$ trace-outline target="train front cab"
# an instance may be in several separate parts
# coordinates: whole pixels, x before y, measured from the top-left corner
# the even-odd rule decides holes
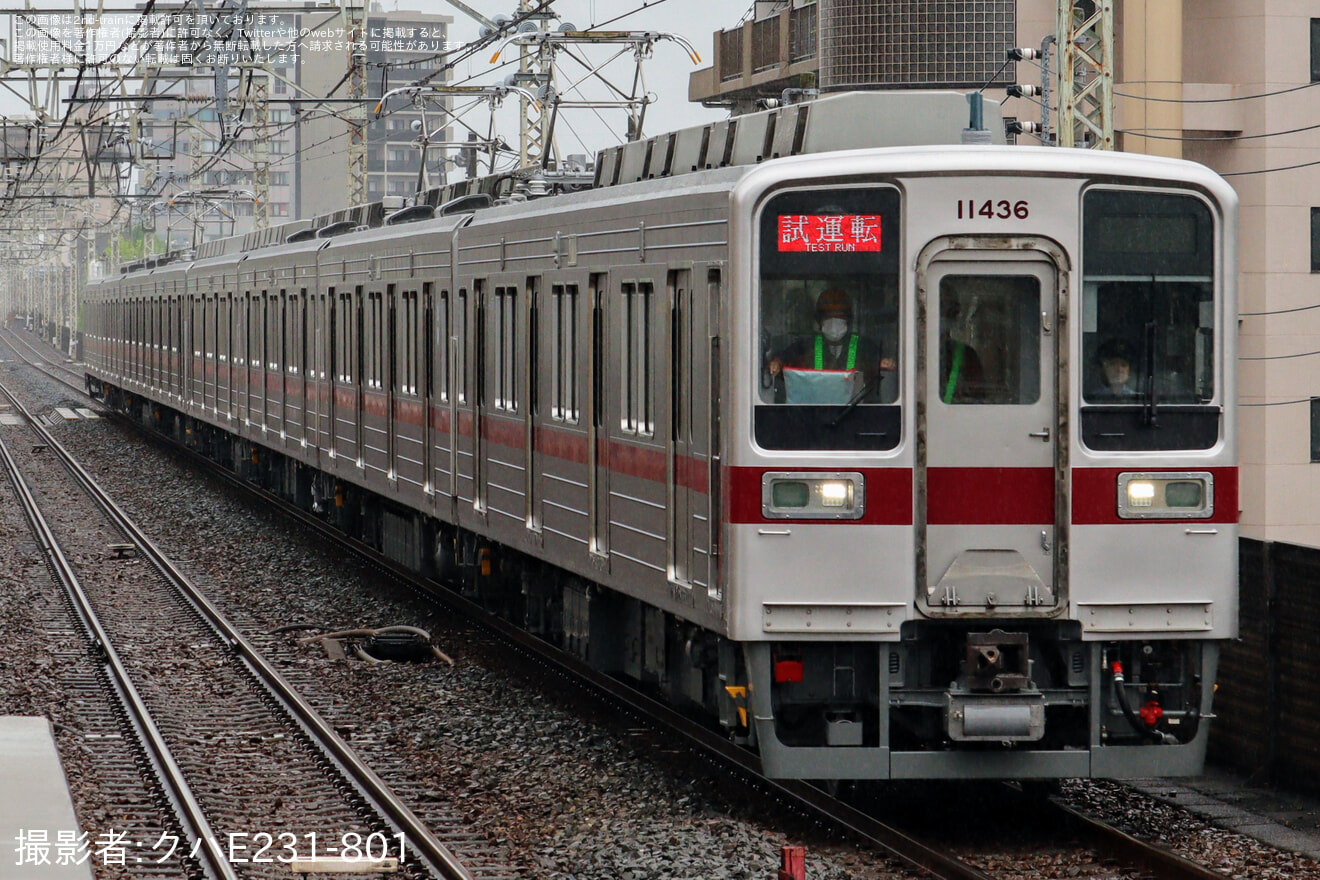
[[[1220,180],[1196,165],[1104,157],[1092,173],[1078,173],[1077,158],[1040,152],[1027,172],[1019,151],[987,150],[976,158],[990,173],[858,174],[858,162],[836,165],[842,181],[795,185],[791,168],[751,176],[743,188],[750,300],[732,319],[753,330],[731,383],[753,402],[730,424],[728,565],[731,635],[745,645],[747,730],[771,776],[824,779],[1121,777],[1195,774],[1203,764],[1220,639],[1236,636],[1237,479],[1233,420],[1234,196]],[[818,305],[839,296],[852,305],[850,333],[837,347],[865,351],[881,368],[855,361],[830,374]],[[1105,386],[1102,361],[1118,350],[1130,360],[1125,388]]]

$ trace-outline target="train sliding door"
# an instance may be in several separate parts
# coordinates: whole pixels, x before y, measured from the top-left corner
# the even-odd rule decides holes
[[[693,540],[694,476],[697,470],[692,439],[692,421],[695,391],[692,368],[692,307],[691,270],[669,271],[667,286],[669,318],[668,338],[669,392],[669,431],[666,476],[668,492],[668,575],[671,582],[690,587],[693,579]]]
[[[921,606],[931,616],[993,613],[1010,609],[1016,613],[1047,612],[1058,604],[1063,571],[1056,550],[1066,518],[1059,458],[1066,455],[1057,387],[1060,313],[1059,272],[1045,254],[1014,256],[987,251],[983,261],[961,250],[953,260],[935,260],[920,270],[918,285],[925,297],[920,398],[925,414],[924,459],[919,457],[917,550]]]

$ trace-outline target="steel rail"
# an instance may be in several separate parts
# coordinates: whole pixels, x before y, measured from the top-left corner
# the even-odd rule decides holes
[[[991,876],[801,781],[768,779],[760,774],[758,757],[666,705],[562,652],[542,640],[489,613],[477,603],[424,578],[273,493],[244,480],[194,450],[169,442],[169,449],[179,451],[234,486],[278,508],[284,514],[330,540],[345,545],[370,564],[389,573],[413,589],[468,616],[542,660],[589,682],[594,688],[643,717],[656,720],[711,755],[736,765],[744,774],[792,804],[842,828],[914,868],[946,880],[991,880]],[[1163,880],[1230,880],[1225,875],[1134,837],[1051,799],[1049,805],[1056,809],[1102,852],[1113,854],[1119,861],[1149,871]],[[166,437],[132,423],[148,436],[168,441]]]
[[[1229,875],[1218,872],[1150,843],[1138,839],[1102,821],[1089,816],[1051,797],[1048,806],[1059,813],[1065,822],[1071,825],[1096,848],[1113,853],[1118,859],[1164,880],[1229,880]]]
[[[449,880],[475,880],[467,868],[394,793],[321,716],[245,638],[102,489],[63,446],[33,418],[6,386],[0,383],[0,390],[40,437],[57,454],[71,474],[139,550],[176,589],[320,749],[336,769],[379,815],[404,836],[411,853],[417,856],[434,875]],[[98,625],[97,638],[106,648],[110,647]],[[238,879],[229,874],[220,877]]]
[[[758,756],[667,706],[563,653],[551,645],[498,618],[492,617],[478,604],[426,580],[323,521],[258,486],[248,482],[191,449],[170,443],[169,448],[184,455],[231,485],[279,509],[282,513],[323,537],[352,550],[367,563],[387,573],[428,598],[460,612],[562,672],[586,681],[594,688],[642,717],[656,722],[688,739],[693,745],[719,759],[733,764],[748,778],[798,808],[851,833],[907,865],[940,880],[994,880],[989,875],[882,822],[802,781],[769,779],[760,774]],[[147,436],[167,440],[160,435],[147,432]]]
[[[388,572],[416,591],[464,613],[533,654],[590,681],[594,687],[638,712],[684,734],[702,749],[739,767],[741,771],[781,796],[842,827],[907,864],[936,877],[957,880],[989,880],[988,875],[946,855],[807,784],[795,781],[768,780],[760,775],[755,756],[660,703],[566,655],[541,640],[488,613],[481,606],[450,590],[437,591],[436,586],[316,517],[236,475],[192,449],[170,442],[169,449],[181,453],[232,485],[277,507],[286,515],[328,539],[343,544],[375,567]],[[1136,838],[1051,798],[1046,802],[1098,849],[1112,853],[1122,862],[1142,868],[1165,880],[1227,880],[1227,876]],[[155,439],[169,440],[130,420],[134,428]],[[81,390],[62,379],[51,376],[76,390]]]
[[[198,860],[207,877],[213,880],[238,880],[238,876],[224,855],[218,840],[140,695],[130,679],[126,668],[101,624],[71,565],[62,550],[6,444],[0,440],[0,458],[13,484],[26,516],[54,574],[64,589],[95,650],[103,659],[106,672],[143,748],[151,762],[191,847],[196,846]],[[7,388],[0,384],[0,389],[23,414],[33,428],[37,426]]]

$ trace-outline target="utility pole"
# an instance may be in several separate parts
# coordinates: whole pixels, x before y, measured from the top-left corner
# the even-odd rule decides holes
[[[1058,146],[1111,150],[1115,148],[1114,125],[1114,87],[1113,0],[1058,0],[1056,38],[1058,54]]]
[[[540,166],[547,150],[552,148],[546,141],[546,118],[543,108],[551,99],[551,89],[553,64],[543,45],[520,44],[519,49],[519,72],[516,84],[540,96],[541,100],[534,102],[525,97],[520,97],[520,130],[519,151],[520,167]],[[518,13],[525,14],[531,12],[537,4],[531,0],[521,0]],[[545,30],[550,20],[548,8],[536,25],[538,30]]]
[[[347,111],[348,145],[349,205],[361,205],[367,203],[367,186],[366,113],[366,65],[365,0],[343,0],[342,10],[348,34],[349,67],[348,82],[348,97],[352,100]]]
[[[252,70],[252,118],[254,133],[252,144],[253,170],[253,229],[263,229],[269,226],[269,179],[270,157],[269,105],[268,101],[270,74],[270,66],[268,60],[261,60]]]

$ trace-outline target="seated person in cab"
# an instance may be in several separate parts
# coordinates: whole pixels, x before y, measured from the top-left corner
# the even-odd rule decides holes
[[[1099,371],[1098,375],[1099,381],[1086,395],[1089,401],[1135,401],[1139,394],[1133,378],[1131,366],[1133,355],[1130,345],[1123,340],[1111,339],[1102,345],[1097,351],[1095,360]]]
[[[854,312],[851,297],[841,289],[831,288],[820,293],[815,306],[816,334],[796,341],[769,358],[768,366],[776,403],[847,404],[860,397],[869,400],[877,400],[882,371],[894,371],[897,363],[891,358],[883,356],[877,344],[853,331]]]

